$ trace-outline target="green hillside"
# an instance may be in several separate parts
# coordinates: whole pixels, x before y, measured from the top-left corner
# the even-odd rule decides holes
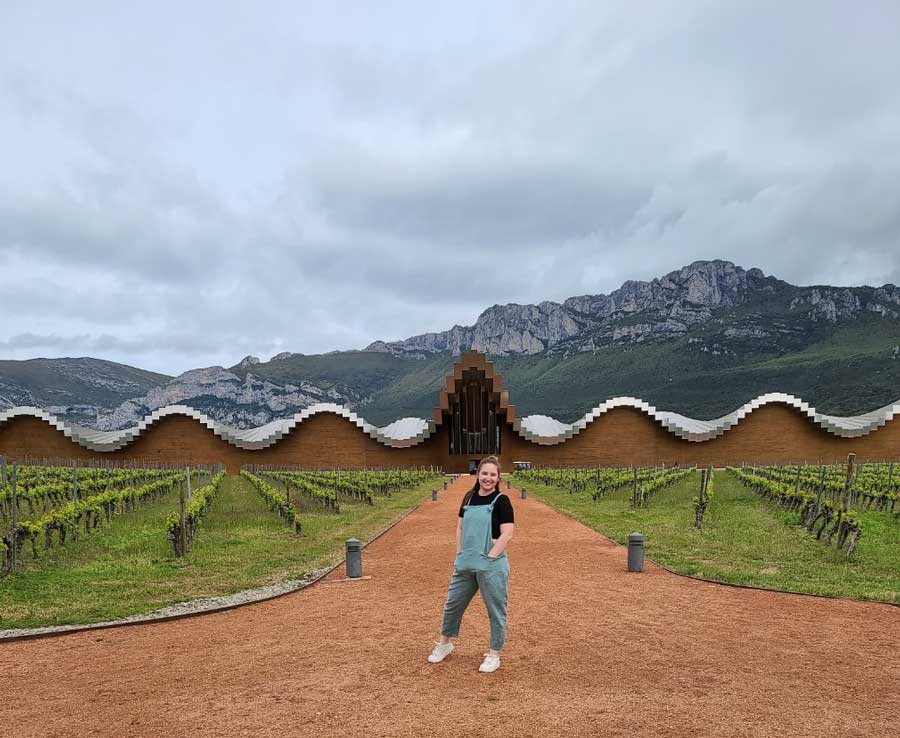
[[[705,419],[721,416],[762,393],[780,391],[797,395],[825,413],[846,415],[862,413],[900,399],[900,323],[875,316],[865,316],[845,325],[822,327],[797,338],[797,344],[809,343],[796,351],[776,353],[767,347],[755,351],[752,343],[730,344],[731,352],[702,351],[696,337],[704,335],[703,346],[716,345],[714,334],[693,334],[689,337],[652,344],[609,348],[566,356],[544,354],[492,357],[519,415],[546,414],[570,423],[592,408],[613,396],[636,396],[658,407]],[[448,352],[425,358],[400,357],[382,353],[356,351],[297,357],[252,366],[251,372],[277,382],[298,382],[304,379],[323,387],[348,385],[373,399],[356,409],[369,421],[380,425],[408,415],[430,418],[454,358]]]
[[[95,405],[101,407],[113,407],[130,398],[144,394],[152,388],[164,384],[170,380],[169,376],[113,362],[85,357],[80,358],[34,359],[21,361],[9,360],[0,360],[0,385],[6,388],[11,404],[31,404],[22,400],[30,397],[34,403],[40,406],[75,404]]]

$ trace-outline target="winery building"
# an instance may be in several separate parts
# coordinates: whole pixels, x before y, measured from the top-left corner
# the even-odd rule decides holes
[[[570,425],[540,414],[520,418],[491,362],[480,352],[466,352],[458,359],[438,396],[432,419],[404,418],[379,428],[340,405],[317,404],[294,416],[251,429],[236,429],[217,422],[189,407],[176,405],[159,409],[130,429],[106,432],[70,425],[37,408],[19,407],[0,412],[0,454],[11,460],[64,460],[182,463],[224,463],[231,473],[246,464],[320,468],[369,468],[438,466],[449,472],[464,472],[483,455],[496,454],[507,471],[518,461],[547,466],[673,465],[726,465],[747,463],[835,462],[854,452],[861,461],[900,458],[900,403],[854,417],[823,416],[800,399],[783,393],[764,394],[719,419],[703,421],[655,408],[637,398],[619,397],[606,401]]]

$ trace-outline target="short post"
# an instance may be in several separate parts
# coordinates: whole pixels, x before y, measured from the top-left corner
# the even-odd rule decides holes
[[[443,489],[445,492],[448,488],[448,483],[449,482],[445,481],[443,483]]]
[[[523,499],[523,500],[527,498],[527,491],[524,485],[521,489],[521,499]]]
[[[628,572],[642,572],[644,563],[644,536],[638,532],[632,532],[628,538]]]
[[[185,488],[181,484],[179,488],[180,514],[180,526],[179,537],[181,556],[185,556],[187,552],[186,512],[185,507]]]
[[[7,470],[5,458],[0,454],[0,489],[6,486],[7,482]],[[6,513],[5,505],[0,504],[0,512],[1,510],[5,515]]]
[[[433,489],[432,492],[432,498],[431,496],[432,501],[437,501],[438,491],[437,489]]]
[[[346,558],[346,574],[348,578],[358,578],[362,576],[362,566],[361,553],[362,543],[358,539],[352,538],[347,540],[345,544]]]
[[[809,516],[807,526],[807,530],[811,532],[815,521],[817,520],[822,508],[821,506],[821,502],[824,491],[825,475],[825,469],[824,465],[820,465],[819,478],[817,489],[816,500],[814,511]]]
[[[512,488],[511,481],[512,480],[507,480],[507,488],[508,490]]]
[[[12,526],[11,545],[11,570],[15,572],[17,564],[18,534],[17,530],[18,522],[17,482],[17,464],[13,463],[11,477],[11,522]]]
[[[854,453],[848,453],[847,466],[844,488],[841,497],[841,509],[845,514],[848,510],[850,492],[853,479],[855,455]]]

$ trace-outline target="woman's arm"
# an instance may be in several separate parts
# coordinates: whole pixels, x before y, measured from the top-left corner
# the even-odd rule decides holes
[[[510,540],[513,536],[514,530],[514,523],[504,523],[500,525],[500,537],[495,542],[488,555],[493,558],[499,557],[505,550]]]
[[[462,523],[462,518],[457,518],[456,539],[456,553],[458,554],[462,551],[461,545]]]

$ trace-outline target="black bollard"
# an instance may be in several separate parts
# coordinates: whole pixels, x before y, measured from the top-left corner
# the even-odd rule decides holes
[[[352,538],[347,540],[345,544],[346,554],[346,573],[348,578],[357,578],[362,576],[362,569],[361,552],[362,544],[358,539]]]
[[[527,492],[525,487],[522,487],[521,490],[521,499],[523,499],[523,500],[527,498]]]
[[[437,501],[438,491],[437,489],[433,489],[432,492],[432,501]]]
[[[628,538],[628,572],[642,572],[644,561],[644,536],[638,532],[632,532]]]

